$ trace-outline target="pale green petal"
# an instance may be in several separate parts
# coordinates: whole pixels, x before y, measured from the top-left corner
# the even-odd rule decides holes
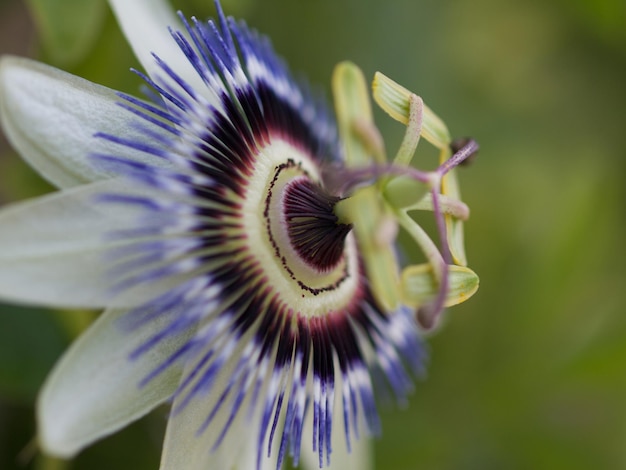
[[[404,269],[402,273],[401,283],[403,294],[403,302],[410,307],[416,308],[434,300],[438,293],[439,286],[433,274],[431,264],[421,264],[419,265],[412,265]],[[454,265],[449,265],[449,283],[448,290],[446,294],[445,306],[448,307],[461,303],[467,300],[477,292],[479,285],[479,279],[476,273],[470,269],[466,267]]]
[[[0,119],[4,131],[14,148],[44,177],[57,187],[70,187],[112,176],[109,172],[95,166],[89,156],[95,153],[122,154],[128,158],[164,165],[158,158],[115,145],[103,139],[93,137],[96,132],[108,133],[123,138],[138,138],[137,132],[131,124],[139,119],[118,105],[120,99],[114,91],[35,61],[13,57],[2,57],[0,61]],[[142,121],[143,125],[158,133],[165,132],[158,127]]]
[[[340,62],[334,69],[332,79],[332,87],[338,128],[345,155],[346,165],[350,167],[368,166],[375,162],[372,158],[372,152],[378,163],[384,163],[384,156],[380,153],[385,151],[382,142],[376,142],[379,136],[373,121],[373,116],[366,83],[362,71],[354,64],[350,62]],[[378,147],[382,147],[382,151],[374,151]]]
[[[202,80],[180,49],[171,35],[168,28],[180,31],[184,28],[166,0],[109,0],[110,5],[126,38],[130,44],[137,58],[143,67],[153,79],[158,76],[165,77],[163,70],[159,67],[152,55],[154,53],[182,78],[196,90],[207,89]]]
[[[104,313],[69,349],[57,364],[43,386],[37,405],[39,441],[43,451],[52,455],[69,458],[91,443],[114,432],[142,416],[169,398],[179,382],[182,367],[175,365],[169,368],[141,388],[139,382],[164,361],[186,341],[189,333],[181,334],[161,342],[158,347],[134,360],[129,360],[130,353],[158,330],[159,322],[151,323],[151,328],[131,333],[123,331],[118,321],[124,312],[116,309]]]
[[[79,308],[100,308],[110,304],[111,294],[105,266],[105,252],[115,243],[106,239],[106,234],[113,230],[131,228],[136,222],[137,210],[125,209],[116,204],[97,204],[94,200],[97,194],[121,191],[127,183],[118,179],[111,179],[71,189],[33,200],[13,204],[0,210],[0,298],[7,301],[56,307]]]
[[[380,72],[376,72],[372,86],[374,99],[384,111],[388,113],[391,117],[405,124],[408,122],[410,108],[409,104],[412,93]],[[422,127],[421,132],[423,137],[438,148],[445,148],[449,145],[451,140],[449,132],[445,124],[428,106],[424,105],[423,110]]]

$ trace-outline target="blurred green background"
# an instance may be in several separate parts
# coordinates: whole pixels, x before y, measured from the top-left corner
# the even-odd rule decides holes
[[[428,377],[418,383],[409,408],[382,407],[384,436],[376,442],[376,468],[396,470],[431,469],[626,469],[626,248],[626,1],[612,0],[223,0],[224,8],[270,36],[293,70],[328,88],[333,65],[340,60],[351,59],[371,78],[378,69],[418,94],[445,120],[454,136],[474,136],[482,146],[477,162],[460,172],[463,194],[473,212],[466,229],[470,266],[481,275],[481,290],[468,302],[448,312],[444,327],[428,339],[431,356]],[[107,86],[135,93],[141,81],[127,70],[136,63],[103,0],[0,0],[0,52],[31,56]],[[86,314],[58,313],[2,305],[0,309],[0,469],[55,469],[55,462],[43,460],[32,451],[34,400],[47,371],[65,348]],[[69,467],[75,469],[156,469],[166,411],[160,410],[133,426],[85,450]],[[4,203],[51,190],[20,160],[0,134],[0,200]],[[403,128],[380,112],[376,115],[391,154],[398,145]],[[208,16],[215,12],[209,0],[174,1],[187,15]]]

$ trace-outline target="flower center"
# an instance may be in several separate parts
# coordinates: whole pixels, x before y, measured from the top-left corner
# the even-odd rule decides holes
[[[283,302],[296,312],[308,316],[323,316],[347,308],[358,297],[360,267],[354,238],[349,225],[341,224],[333,212],[333,208],[338,199],[327,193],[320,184],[319,172],[315,161],[299,148],[276,138],[259,152],[254,170],[248,180],[243,205],[243,220],[249,241],[258,240],[263,242],[248,246],[248,251],[262,270],[264,282],[271,290],[278,294]]]
[[[334,205],[341,199],[327,193],[322,187],[305,178],[299,178],[288,184],[284,191],[283,200],[283,214],[290,242],[293,248],[308,265],[321,271],[328,271],[338,264],[343,256],[345,240],[351,229],[351,225],[339,223],[338,218],[333,211]]]

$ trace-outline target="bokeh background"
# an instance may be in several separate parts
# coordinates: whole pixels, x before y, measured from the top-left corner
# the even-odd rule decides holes
[[[508,469],[626,469],[626,183],[626,1],[610,0],[222,0],[226,12],[246,18],[249,24],[266,33],[294,70],[327,89],[334,64],[347,58],[359,64],[369,78],[378,69],[420,95],[447,123],[454,136],[473,135],[482,145],[478,160],[460,171],[464,197],[473,211],[466,229],[470,266],[481,275],[481,290],[468,302],[449,311],[443,328],[427,339],[431,356],[428,375],[418,383],[408,408],[382,407],[384,436],[376,442],[376,468],[385,470]],[[56,312],[0,305],[0,469],[156,469],[166,412],[159,410],[133,426],[89,448],[69,464],[40,457],[34,449],[34,400],[44,377],[69,342],[95,315],[87,312]],[[106,86],[135,93],[141,82],[127,70],[136,63],[104,0],[0,0],[0,52],[34,57]],[[0,134],[0,199],[3,204],[52,190],[24,165]],[[402,127],[380,112],[376,116],[391,154],[401,139]],[[214,13],[210,0],[181,0],[173,4],[189,15],[208,16]],[[433,167],[432,154],[426,153],[418,164]]]

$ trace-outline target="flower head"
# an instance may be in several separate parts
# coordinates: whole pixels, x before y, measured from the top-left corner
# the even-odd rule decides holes
[[[104,314],[70,349],[47,381],[39,401],[40,442],[46,452],[69,457],[94,440],[120,428],[166,400],[172,402],[161,468],[279,468],[288,453],[295,464],[314,453],[317,466],[327,466],[366,435],[380,433],[374,395],[374,376],[383,376],[400,402],[412,389],[411,376],[421,370],[424,355],[416,319],[427,327],[435,323],[443,307],[464,300],[476,290],[477,278],[465,265],[460,222],[468,216],[451,169],[476,150],[472,141],[453,155],[445,126],[417,97],[380,74],[375,81],[375,98],[388,113],[408,125],[406,137],[396,158],[389,165],[373,122],[361,73],[351,63],[339,66],[333,78],[337,123],[320,98],[294,80],[265,37],[219,11],[219,22],[173,17],[161,2],[111,0],[111,4],[148,75],[137,72],[154,91],[152,101],[115,93],[37,63],[9,57],[0,62],[0,104],[4,129],[15,146],[43,175],[63,189],[57,194],[4,209],[0,216],[1,295],[9,300],[61,307],[106,308]],[[400,269],[394,247],[399,224],[426,253],[427,263]],[[421,134],[441,149],[441,165],[430,173],[408,166]],[[441,239],[441,251],[407,213],[417,209],[434,210]]]

